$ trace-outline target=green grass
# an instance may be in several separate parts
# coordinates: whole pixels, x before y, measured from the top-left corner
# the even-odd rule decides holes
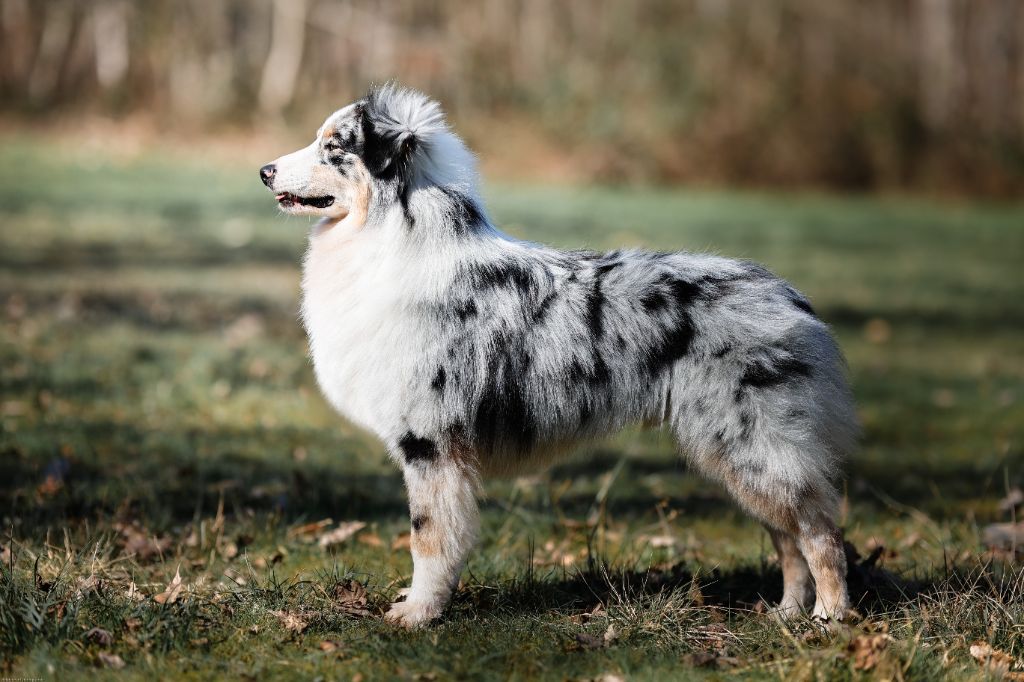
[[[490,483],[483,507],[483,542],[443,623],[411,634],[383,624],[379,614],[409,579],[412,561],[401,546],[408,523],[401,480],[376,441],[331,413],[316,389],[297,318],[298,274],[306,221],[279,217],[251,167],[216,167],[186,156],[99,157],[61,145],[8,138],[0,146],[0,500],[4,534],[0,579],[0,676],[56,678],[323,679],[588,679],[611,673],[626,678],[984,678],[967,647],[981,640],[1019,657],[1024,655],[1024,579],[1011,554],[984,547],[980,529],[1010,517],[997,506],[1007,490],[1024,484],[1024,274],[1024,207],[787,195],[489,187],[491,212],[515,235],[571,246],[708,250],[760,260],[804,290],[836,332],[848,358],[865,430],[863,447],[848,465],[844,519],[847,539],[863,554],[884,545],[882,553],[856,563],[849,580],[864,620],[827,635],[802,622],[784,627],[760,611],[759,601],[779,598],[779,575],[766,534],[714,489],[687,473],[666,433],[626,432],[534,477]],[[327,518],[369,524],[355,539],[325,550],[301,526]],[[892,638],[868,670],[856,670],[855,648],[884,631]],[[184,586],[171,603],[157,603],[178,569]]]

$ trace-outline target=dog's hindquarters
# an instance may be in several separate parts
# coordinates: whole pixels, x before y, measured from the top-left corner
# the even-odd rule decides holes
[[[840,618],[849,606],[845,580],[845,558],[841,535],[836,525],[838,498],[833,482],[840,463],[855,442],[857,427],[841,356],[825,326],[810,315],[794,317],[791,324],[774,325],[775,334],[751,327],[734,334],[726,351],[711,359],[681,361],[672,369],[673,430],[691,465],[700,473],[722,484],[739,505],[768,528],[784,569],[784,594],[779,611],[788,616],[806,607],[813,577],[817,594],[813,614],[825,618]]]

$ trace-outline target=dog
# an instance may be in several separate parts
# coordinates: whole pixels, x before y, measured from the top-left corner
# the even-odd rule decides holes
[[[722,485],[738,504],[766,527],[780,558],[784,586],[777,613],[787,618],[806,611],[821,619],[841,619],[849,606],[843,541],[836,523],[838,503],[835,481],[859,435],[842,354],[803,294],[755,263],[683,252],[559,250],[509,237],[494,226],[478,193],[475,157],[449,126],[439,104],[419,92],[389,82],[329,116],[310,145],[260,168],[260,177],[285,214],[320,217],[311,230],[302,275],[302,315],[317,380],[327,400],[344,416],[377,435],[403,472],[411,516],[412,585],[405,600],[392,604],[385,618],[406,627],[422,626],[442,616],[479,532],[478,498],[483,477],[534,470],[576,443],[608,434],[631,424],[668,425],[692,469]]]

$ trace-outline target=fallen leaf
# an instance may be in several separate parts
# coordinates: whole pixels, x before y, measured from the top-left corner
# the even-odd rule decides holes
[[[125,592],[125,596],[129,599],[135,601],[141,601],[145,598],[138,589],[133,579]]]
[[[344,542],[364,528],[366,527],[366,523],[359,521],[351,521],[341,523],[334,529],[320,535],[318,539],[318,546],[325,548],[340,544]]]
[[[118,655],[100,651],[97,656],[98,662],[104,667],[115,669],[120,669],[125,667],[125,661]]]
[[[220,545],[219,552],[223,559],[229,561],[237,556],[239,552],[238,546],[234,542],[228,541]]]
[[[3,544],[1,549],[0,547],[0,564],[6,565],[10,565],[12,556],[9,546]]]
[[[153,599],[160,604],[170,604],[175,602],[178,598],[183,588],[182,579],[180,575],[180,565],[176,570],[175,576],[168,585],[165,591],[154,596]]]
[[[1024,503],[1024,492],[1019,488],[1013,488],[1008,493],[999,503],[999,510],[1005,513],[1008,513]]]
[[[372,547],[382,547],[384,544],[383,540],[376,533],[365,533],[358,536],[358,541]]]
[[[94,627],[85,633],[85,638],[90,641],[101,646],[110,646],[113,642],[113,637],[109,631],[98,627]]]
[[[605,647],[605,642],[603,637],[584,632],[575,634],[575,641],[582,649],[599,649]]]
[[[603,674],[595,678],[595,682],[625,682],[625,678],[618,674],[614,673],[603,673]]]
[[[364,586],[355,580],[351,580],[345,583],[340,583],[334,587],[334,605],[338,611],[351,615],[364,617],[372,615],[367,608],[368,602],[366,591]]]
[[[125,620],[125,627],[130,631],[134,631],[140,628],[142,624],[141,619],[135,617],[131,617]]]
[[[650,537],[648,540],[648,544],[654,548],[667,548],[674,547],[677,543],[676,539],[670,535],[656,535]]]
[[[1024,549],[1024,522],[1017,523],[1002,523],[990,524],[983,529],[983,542],[990,547],[1005,549],[1009,549],[1014,547]]]
[[[411,542],[411,533],[406,532],[397,536],[391,544],[391,550],[409,549]]]
[[[619,634],[617,630],[613,624],[609,624],[603,636],[603,639],[605,646],[610,646],[619,638]]]
[[[330,653],[330,652],[334,652],[340,649],[342,645],[338,642],[333,640],[324,640],[320,643],[319,647],[322,651]]]
[[[969,651],[972,657],[988,671],[1000,676],[1002,679],[1016,681],[1024,680],[1024,673],[1010,670],[1021,663],[1007,653],[997,649],[984,642],[978,642],[970,646]]]
[[[870,343],[877,344],[882,344],[887,342],[891,337],[891,326],[888,321],[881,318],[873,318],[868,320],[864,327],[864,336]]]
[[[286,537],[293,538],[300,538],[312,542],[316,534],[333,523],[332,519],[328,518],[322,520],[305,524],[289,529]]]
[[[271,611],[270,613],[278,618],[281,624],[289,631],[298,634],[304,631],[308,625],[307,621],[297,614],[286,611]]]
[[[172,538],[166,536],[158,537],[152,534],[146,529],[140,526],[136,521],[132,523],[119,523],[114,525],[121,535],[120,540],[124,553],[135,558],[140,561],[144,561],[161,555],[172,547],[173,542]]]
[[[851,641],[847,648],[853,657],[853,666],[855,670],[868,671],[874,668],[878,663],[882,653],[893,639],[890,635],[884,634],[871,634],[859,635]]]

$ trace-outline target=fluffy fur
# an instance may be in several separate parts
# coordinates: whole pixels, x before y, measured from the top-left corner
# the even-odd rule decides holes
[[[722,484],[739,504],[768,528],[784,569],[784,595],[778,611],[787,616],[812,606],[814,615],[836,619],[848,608],[842,540],[834,522],[837,498],[832,482],[856,437],[856,422],[839,350],[803,295],[755,263],[684,253],[562,251],[508,237],[491,224],[477,191],[474,157],[449,127],[438,104],[416,92],[388,84],[329,117],[311,145],[261,168],[261,175],[287,213],[323,216],[311,232],[304,268],[302,310],[317,378],[327,398],[339,412],[378,435],[404,473],[412,518],[413,582],[407,601],[394,604],[388,617],[410,627],[438,618],[449,599],[477,534],[479,478],[538,467],[569,445],[637,423],[669,426],[693,469]]]

